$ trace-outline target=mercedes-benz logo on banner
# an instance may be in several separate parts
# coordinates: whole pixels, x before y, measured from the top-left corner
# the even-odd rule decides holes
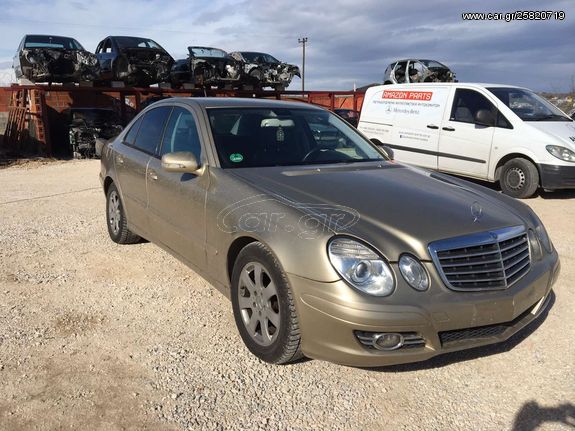
[[[476,201],[471,205],[471,213],[473,217],[473,222],[476,222],[481,218],[483,213],[483,209],[481,205]]]

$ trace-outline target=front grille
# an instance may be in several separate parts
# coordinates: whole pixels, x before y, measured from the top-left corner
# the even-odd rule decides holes
[[[449,288],[461,291],[472,291],[506,289],[526,274],[530,268],[530,254],[528,237],[524,227],[512,227],[490,232],[486,232],[434,242],[430,244],[429,249],[433,260],[444,282]]]

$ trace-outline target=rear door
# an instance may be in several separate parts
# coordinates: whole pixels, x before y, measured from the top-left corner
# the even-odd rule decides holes
[[[148,111],[135,122],[125,136],[123,142],[117,145],[114,160],[119,185],[127,218],[131,225],[135,226],[138,231],[143,233],[148,231],[147,203],[148,199],[146,181],[148,163],[159,146],[165,124],[170,112],[171,108],[167,107],[159,107]]]
[[[209,174],[197,175],[186,173],[174,173],[164,171],[161,166],[161,157],[165,154],[175,152],[193,152],[198,162],[202,163],[203,153],[197,119],[189,109],[183,106],[174,106],[167,123],[160,148],[156,157],[151,158],[148,168],[148,198],[150,226],[156,239],[194,265],[204,268],[206,261],[205,199],[209,183]]]
[[[445,119],[442,124],[440,137],[438,169],[442,171],[457,173],[479,178],[487,178],[489,162],[495,128],[475,124],[475,116],[480,109],[491,110],[496,118],[498,111],[494,103],[484,94],[475,89],[458,87],[451,96],[449,103],[450,109],[445,115]]]
[[[99,61],[100,65],[100,74],[102,79],[112,79],[112,61],[116,55],[113,51],[111,38],[107,38],[100,42],[95,53]]]

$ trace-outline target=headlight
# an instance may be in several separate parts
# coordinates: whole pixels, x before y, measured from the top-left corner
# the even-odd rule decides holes
[[[376,296],[386,296],[391,294],[395,287],[395,282],[392,271],[386,261],[376,252],[367,246],[355,240],[348,238],[338,237],[330,241],[328,248],[329,259],[336,270],[349,284],[361,291],[368,294]]]
[[[535,232],[540,243],[547,252],[550,253],[553,251],[553,246],[549,236],[544,226],[539,218],[535,215],[537,222],[537,226],[536,224]]]
[[[428,289],[430,284],[428,275],[422,264],[415,258],[409,255],[403,254],[399,260],[399,268],[402,275],[408,284],[415,289],[419,291],[424,291]]]
[[[547,145],[546,148],[549,153],[555,157],[562,160],[570,162],[575,162],[575,152],[566,147],[554,145]]]
[[[542,250],[541,245],[536,234],[534,233],[536,232],[529,228],[528,233],[528,238],[530,246],[531,252],[531,254],[534,260],[540,260],[542,257]]]

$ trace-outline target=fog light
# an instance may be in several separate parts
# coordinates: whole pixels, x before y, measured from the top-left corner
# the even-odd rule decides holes
[[[373,338],[373,343],[376,348],[380,350],[394,350],[400,348],[404,344],[404,339],[402,335],[397,333],[382,333],[378,334],[375,334]]]

